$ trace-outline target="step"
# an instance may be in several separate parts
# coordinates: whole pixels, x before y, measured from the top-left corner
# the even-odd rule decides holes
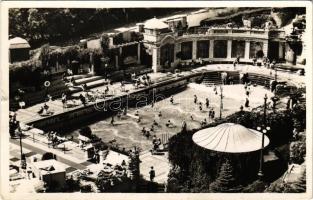
[[[211,80],[209,81],[204,82],[206,83],[222,83],[222,81],[220,80]]]
[[[89,89],[104,85],[107,83],[104,79],[100,79],[100,80],[93,81],[88,83],[86,83],[87,87],[87,89]],[[82,90],[82,88],[78,87],[69,87],[70,92],[72,93],[81,92]]]
[[[205,76],[204,79],[221,79],[221,77],[219,76]]]
[[[92,77],[82,78],[75,81],[75,85],[79,85],[95,81],[102,79],[104,77],[98,76],[90,76]]]
[[[213,78],[208,78],[202,79],[208,81],[217,80],[221,80],[221,78],[215,78],[211,77]]]
[[[98,80],[87,83],[87,87],[88,89],[96,87],[103,85],[104,85],[108,82],[103,79],[99,79],[101,80]]]
[[[78,80],[84,78],[92,77],[94,75],[92,74],[79,74],[81,75],[76,75],[65,77],[69,80],[72,80],[70,79],[74,78],[74,80]]]

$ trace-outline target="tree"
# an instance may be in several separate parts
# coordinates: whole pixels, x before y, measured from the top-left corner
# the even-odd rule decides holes
[[[138,181],[140,176],[140,161],[141,163],[139,156],[139,152],[136,150],[129,155],[130,156],[129,169],[131,172],[131,179],[135,181]]]
[[[92,129],[91,131],[90,127],[86,126],[86,127],[81,128],[79,131],[80,134],[86,137],[91,138],[92,136]]]
[[[9,9],[9,34],[25,38],[30,42],[32,47],[37,47],[45,43],[49,42],[54,45],[68,40],[72,43],[79,38],[86,37],[87,35],[117,27],[126,23],[137,22],[140,20],[148,19],[154,16],[160,16],[181,10],[189,10],[186,8],[169,8],[165,9],[155,8],[101,8],[97,9],[83,8],[78,9],[74,8],[15,8],[13,9]]]
[[[266,184],[266,183],[260,180],[257,180],[252,183],[246,186],[242,191],[244,193],[259,193],[264,192],[264,189],[265,191],[267,185]]]
[[[237,183],[237,181],[234,176],[233,168],[229,160],[227,159],[225,163],[222,166],[218,176],[214,182],[210,184],[210,192],[220,192],[225,193],[238,192],[241,190],[241,186]]]
[[[306,155],[306,144],[305,137],[303,136],[301,137],[304,138],[298,141],[292,142],[290,145],[290,161],[293,163],[299,164],[303,163]]]
[[[29,31],[34,34],[33,37],[34,39],[39,40],[45,40],[48,34],[46,31],[46,30],[48,26],[46,19],[46,16],[49,14],[45,12],[41,12],[45,10],[41,10],[34,8],[32,8],[28,10],[28,19]]]
[[[105,172],[101,170],[98,174],[96,182],[96,184],[98,188],[101,192],[106,192],[111,188],[110,181],[109,177],[107,176]]]
[[[46,152],[45,155],[44,153],[41,160],[44,161],[42,160],[47,160],[56,159],[56,155],[50,152]]]
[[[292,184],[291,185],[292,190],[289,192],[295,192],[299,193],[307,191],[306,190],[306,170],[305,168],[299,180]]]
[[[102,34],[101,37],[101,46],[104,54],[108,54],[109,45],[110,41],[109,36],[106,34]]]
[[[289,193],[301,193],[306,191],[306,170],[304,169],[302,174],[300,178],[296,181],[291,183],[290,182],[286,183],[284,182],[280,179],[272,183],[265,191],[266,192],[270,192]]]
[[[43,69],[44,68],[45,68],[49,66],[49,60],[50,46],[48,44],[44,44],[46,45],[41,46],[40,51],[40,57],[39,57],[41,61]]]

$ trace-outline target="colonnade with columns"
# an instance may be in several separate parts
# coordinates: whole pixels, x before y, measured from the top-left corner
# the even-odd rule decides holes
[[[123,51],[123,46],[116,47],[118,48],[118,55],[115,55],[115,66],[116,70],[119,70],[120,68],[119,58],[122,55]],[[140,64],[141,64],[141,43],[137,43],[137,62],[135,63]]]
[[[245,42],[245,47],[244,58],[242,59],[248,60],[253,58],[250,58],[250,42],[251,41],[247,40]],[[227,40],[227,53],[226,60],[228,60],[232,58],[232,41],[234,40]],[[196,59],[197,57],[197,44],[198,40],[193,40],[192,43],[192,59]],[[216,40],[209,40],[209,53],[208,58],[214,58],[214,41]],[[263,50],[262,48],[265,57],[266,56],[267,58],[268,46],[268,41],[262,41],[263,45]],[[175,46],[180,46],[176,48],[179,49],[180,49],[181,43],[180,43]],[[282,52],[282,51],[283,50],[279,51]],[[281,44],[280,47],[282,46]],[[280,54],[282,54],[281,52]]]
[[[216,38],[212,39],[200,38],[194,38],[190,40],[176,40],[174,44],[174,61],[170,64],[173,68],[180,62],[190,62],[194,60],[198,59],[197,54],[198,47],[197,44],[198,41],[208,41],[208,56],[202,59],[206,60],[231,62],[235,59],[235,55],[232,48],[233,46],[233,41],[244,41],[244,45],[241,52],[242,52],[243,57],[241,57],[241,61],[246,62],[252,62],[253,57],[250,52],[252,47],[252,42],[259,42],[259,45],[265,57],[269,56],[268,55],[269,39],[259,39],[255,40],[243,38],[223,39]],[[153,45],[151,49],[152,55],[152,68],[154,72],[159,72],[163,68],[160,65],[161,50],[160,46]],[[179,52],[181,52],[181,47],[183,42],[192,42],[191,48],[192,54],[191,59],[187,60],[181,60],[175,55]],[[214,44],[216,40],[221,40],[226,41],[226,48],[225,57],[222,58],[214,57],[214,52],[216,48]],[[279,54],[280,58],[283,58],[284,51],[283,48],[283,42],[279,42]],[[244,52],[242,51],[244,47]]]

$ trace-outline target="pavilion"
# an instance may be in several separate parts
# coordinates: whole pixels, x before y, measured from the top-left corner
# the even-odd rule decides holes
[[[9,55],[10,63],[27,60],[29,59],[29,54],[30,46],[28,42],[24,39],[19,37],[16,37],[9,40],[9,49],[10,57]]]
[[[207,155],[206,158],[198,157],[198,159],[204,159],[205,162],[210,175],[213,179],[219,172],[223,163],[227,160],[231,161],[235,176],[237,180],[243,183],[255,180],[260,167],[260,151],[262,148],[262,133],[253,129],[249,129],[241,125],[232,123],[224,123],[217,126],[201,130],[195,133],[192,138],[194,143],[200,147],[199,151],[204,153],[200,155]],[[269,138],[264,134],[264,148],[269,145]]]
[[[253,129],[249,129],[241,125],[232,123],[225,123],[217,126],[201,130],[195,133],[192,138],[195,143],[200,146],[206,149],[213,151],[228,153],[244,153],[257,151],[261,149],[262,143],[262,133]],[[267,136],[264,136],[264,147],[268,146],[269,140]]]

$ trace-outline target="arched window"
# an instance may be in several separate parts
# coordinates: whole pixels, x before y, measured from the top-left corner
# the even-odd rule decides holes
[[[170,44],[168,43],[162,46],[161,47],[160,64],[162,65],[169,64],[173,62],[174,60],[174,44]]]

